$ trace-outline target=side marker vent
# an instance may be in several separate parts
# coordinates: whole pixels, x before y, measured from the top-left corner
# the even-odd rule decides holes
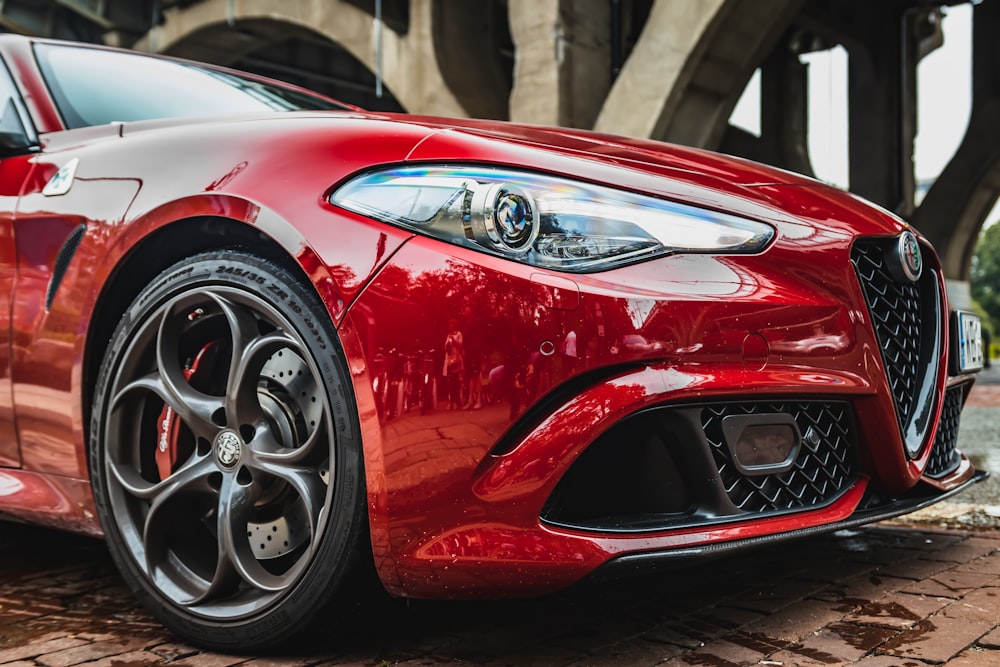
[[[45,306],[46,312],[50,310],[56,294],[72,259],[77,250],[86,230],[86,224],[80,224],[72,231],[63,244],[58,253],[52,275],[47,289]]]

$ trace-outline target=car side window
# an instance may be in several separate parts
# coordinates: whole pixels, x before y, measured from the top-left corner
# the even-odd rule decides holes
[[[42,43],[33,46],[37,62],[66,127],[70,129],[112,123],[178,117],[247,112],[339,109],[344,108],[325,98],[208,67],[138,54]]]

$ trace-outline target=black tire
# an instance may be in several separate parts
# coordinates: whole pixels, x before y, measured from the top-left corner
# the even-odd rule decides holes
[[[198,646],[228,652],[250,652],[288,641],[350,583],[365,557],[370,563],[362,455],[357,415],[344,355],[325,308],[310,286],[278,266],[240,251],[199,254],[166,270],[141,291],[122,318],[107,349],[96,386],[92,416],[90,456],[93,489],[108,547],[122,574],[143,605],[170,630]]]

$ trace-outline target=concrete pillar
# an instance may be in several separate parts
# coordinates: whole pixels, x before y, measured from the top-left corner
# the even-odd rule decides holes
[[[505,43],[509,33],[507,13],[500,2],[481,2],[475,11],[469,11],[468,0],[433,0],[433,42],[437,65],[448,86],[469,116],[481,118],[506,119],[511,91],[511,74],[500,54],[501,49],[510,47]]]
[[[510,118],[515,121],[584,128],[592,128],[611,85],[611,65],[610,50],[611,28],[609,3],[583,0],[509,0],[511,34],[515,48],[514,82],[510,98]]]
[[[808,138],[808,66],[800,61],[799,54],[786,46],[778,46],[762,65],[761,96],[762,136],[774,146],[774,154],[770,164],[811,176],[813,172],[809,157]]]
[[[752,3],[739,0],[656,0],[639,40],[614,84],[596,124],[598,130],[670,141],[708,148],[718,148],[728,127],[728,119],[753,71],[776,44],[800,9],[803,0],[756,0]]]
[[[720,148],[724,152],[737,155],[776,166],[810,176],[814,175],[809,156],[808,145],[808,65],[802,63],[797,52],[790,47],[793,40],[790,35],[776,47],[761,67],[761,136],[756,137],[741,129],[729,126]]]
[[[597,120],[596,130],[646,138],[659,136],[665,123],[680,103],[685,83],[691,76],[691,60],[702,47],[710,27],[716,22],[726,5],[726,0],[701,0],[697,2],[686,2],[674,0],[656,0],[640,37],[613,86]]]
[[[915,69],[915,37],[904,12],[897,3],[855,3],[851,39],[846,40],[849,57],[849,178],[851,191],[906,217],[912,212],[915,181],[913,162],[913,144],[916,129],[912,114],[916,106]]]
[[[932,187],[912,218],[914,225],[923,232],[936,247],[943,263],[946,277],[958,281],[968,281],[969,269],[979,233],[1000,192],[1000,68],[996,67],[1000,60],[1000,3],[993,1],[976,5],[973,10],[973,80],[972,111],[964,139],[953,157]]]

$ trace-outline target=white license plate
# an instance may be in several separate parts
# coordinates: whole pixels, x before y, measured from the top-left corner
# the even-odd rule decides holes
[[[965,372],[983,369],[984,355],[981,322],[979,316],[973,313],[958,311],[958,340],[959,372]]]

